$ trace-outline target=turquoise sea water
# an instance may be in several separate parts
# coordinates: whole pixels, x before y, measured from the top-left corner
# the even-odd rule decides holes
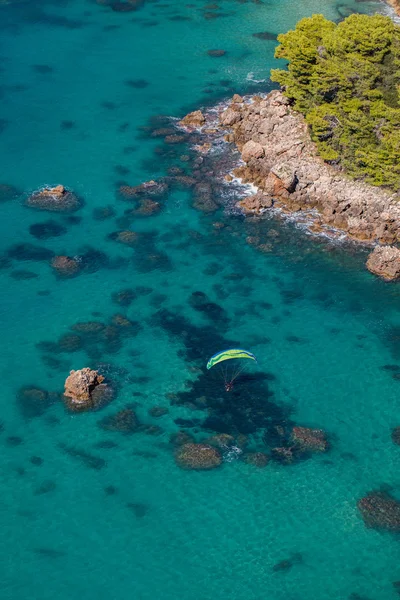
[[[2,261],[0,299],[2,409],[1,456],[1,599],[70,599],[261,600],[348,599],[393,600],[398,596],[393,582],[400,580],[399,541],[394,535],[365,528],[356,506],[359,497],[384,486],[400,499],[399,449],[390,440],[391,429],[400,423],[398,373],[382,368],[400,361],[400,288],[379,282],[364,270],[365,250],[311,238],[293,224],[279,221],[245,222],[220,210],[210,215],[194,209],[189,191],[171,190],[159,215],[134,219],[130,228],[143,234],[134,249],[115,243],[108,234],[125,227],[115,221],[131,206],[115,193],[121,181],[133,185],[165,175],[167,167],[187,165],[179,157],[190,152],[188,146],[165,145],[145,128],[155,115],[182,116],[189,110],[223,100],[234,92],[267,91],[275,41],[254,39],[252,33],[285,31],[302,17],[319,11],[336,20],[355,10],[370,13],[383,8],[378,3],[324,0],[243,2],[218,1],[219,9],[201,2],[147,2],[135,12],[114,12],[109,6],[81,0],[13,3],[0,5],[0,110],[1,180],[27,193],[44,185],[63,183],[77,192],[86,202],[75,218],[27,209],[19,197],[0,204]],[[228,455],[222,467],[208,472],[183,471],[175,464],[169,435],[183,428],[200,440],[219,430],[248,432],[251,448],[270,452],[269,425],[248,415],[266,404],[270,426],[289,421],[326,430],[332,443],[330,452],[288,467],[273,462],[261,470]],[[119,390],[111,405],[95,413],[70,414],[59,399],[42,410],[21,400],[21,387],[38,386],[50,392],[61,392],[70,369],[101,364]],[[203,372],[206,358],[230,341],[255,351],[264,379],[240,386],[218,412],[198,410],[201,395],[216,406],[225,395],[220,384]],[[137,335],[102,345],[86,339],[84,349],[65,353],[53,345],[78,322],[95,320],[108,324],[117,312],[141,324]],[[142,423],[160,426],[159,435],[109,433],[98,427],[99,420],[133,403]],[[28,245],[16,250],[15,244],[33,244],[60,254],[87,257],[88,269],[74,279],[56,279],[46,255],[39,262]],[[66,229],[58,238],[35,239],[29,227],[52,219]],[[192,294],[201,291],[219,307],[203,312],[195,311]],[[116,305],[111,295],[131,287],[138,295],[128,308]],[[94,219],[93,209],[113,205],[116,216],[102,221]],[[260,253],[247,241],[254,235],[271,245],[269,253]],[[147,414],[154,405],[168,406],[170,413],[156,420]],[[273,570],[274,565],[299,553],[290,570]],[[208,49],[225,49],[227,54],[216,59],[207,55]]]

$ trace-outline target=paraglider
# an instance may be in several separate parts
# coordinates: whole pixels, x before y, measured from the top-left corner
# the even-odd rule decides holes
[[[248,359],[257,362],[256,356],[247,350],[236,348],[232,348],[217,353],[210,358],[207,364],[207,368],[208,370],[218,365],[224,380],[225,391],[229,392],[233,390],[233,384],[236,379],[242,372],[246,368]],[[233,361],[226,364],[224,361]]]

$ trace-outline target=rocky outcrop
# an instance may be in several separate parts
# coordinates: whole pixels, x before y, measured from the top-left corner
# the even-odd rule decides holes
[[[168,184],[164,181],[149,180],[137,186],[133,186],[123,185],[119,187],[119,193],[122,198],[128,200],[135,200],[139,199],[144,196],[158,199],[163,197],[167,193],[168,189]]]
[[[200,127],[205,124],[206,120],[205,115],[199,110],[190,113],[183,118],[179,123],[180,126],[191,128],[195,128]]]
[[[27,198],[26,203],[28,207],[55,212],[73,212],[77,210],[81,207],[81,203],[79,199],[72,191],[68,190],[62,185],[58,185],[54,187],[46,187],[33,193]]]
[[[175,455],[176,464],[184,469],[208,470],[219,466],[222,462],[222,457],[219,451],[214,447],[210,445],[201,443],[186,443],[179,447]]]
[[[377,246],[369,256],[366,264],[369,271],[379,276],[388,281],[398,280],[400,276],[400,250],[393,246]]]
[[[109,391],[107,384],[103,382],[105,378],[96,371],[86,367],[77,371],[72,370],[66,380],[65,383],[64,397],[69,408],[75,411],[80,411],[97,408],[102,404]]]
[[[220,116],[220,128],[230,130],[226,137],[227,141],[235,144],[241,153],[245,165],[237,168],[234,174],[246,182],[255,184],[260,191],[255,198],[250,196],[239,203],[246,212],[262,212],[272,204],[285,210],[296,211],[315,209],[319,211],[319,221],[331,227],[343,230],[352,238],[373,243],[392,244],[400,241],[400,205],[398,195],[353,179],[323,161],[318,155],[315,144],[311,141],[305,119],[291,108],[287,99],[280,91],[273,91],[265,97],[253,97],[250,102],[235,97],[231,104]]]
[[[366,496],[359,500],[358,507],[365,523],[368,527],[388,530],[396,532],[400,532],[400,502],[388,494],[378,491],[376,492],[371,492]]]
[[[388,4],[393,8],[397,15],[400,15],[400,0],[386,0],[387,4]]]

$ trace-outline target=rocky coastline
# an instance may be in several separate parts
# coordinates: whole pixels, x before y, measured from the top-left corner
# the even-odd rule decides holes
[[[396,14],[396,15],[400,16],[400,0],[386,0],[386,3],[393,8]]]
[[[400,251],[395,247],[400,240],[400,195],[350,178],[345,173],[326,163],[319,157],[316,147],[311,139],[303,116],[292,109],[288,100],[280,90],[274,90],[264,97],[260,96],[244,99],[236,94],[229,105],[220,113],[216,122],[214,112],[203,114],[197,111],[186,116],[179,124],[187,130],[202,128],[208,141],[201,148],[201,152],[212,151],[214,143],[220,143],[221,134],[225,135],[226,142],[234,144],[241,154],[242,163],[233,172],[224,174],[227,181],[237,176],[244,183],[252,184],[257,188],[257,192],[241,200],[237,205],[246,214],[263,214],[271,208],[279,208],[285,212],[300,213],[307,211],[312,215],[313,223],[310,229],[317,233],[329,228],[343,232],[351,239],[378,247],[366,264],[371,271],[387,280],[394,280],[400,278]]]

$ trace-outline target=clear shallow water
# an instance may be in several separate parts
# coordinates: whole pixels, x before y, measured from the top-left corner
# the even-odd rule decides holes
[[[347,599],[352,593],[373,600],[396,598],[392,582],[400,579],[397,537],[366,529],[356,509],[356,501],[367,492],[388,484],[400,498],[399,449],[390,441],[390,429],[398,424],[398,382],[381,366],[398,362],[399,288],[379,282],[363,270],[364,250],[317,242],[288,223],[269,221],[259,226],[216,213],[208,216],[193,209],[188,192],[170,192],[161,215],[137,220],[131,228],[155,234],[133,251],[106,237],[120,227],[114,222],[130,205],[115,197],[120,180],[133,185],[163,174],[188,149],[181,146],[172,162],[153,152],[161,143],[140,130],[153,115],[181,116],[187,110],[222,99],[234,91],[252,91],[251,79],[266,79],[273,60],[274,42],[256,40],[251,33],[285,31],[301,17],[322,10],[329,18],[340,18],[335,2],[288,2],[262,4],[221,2],[222,18],[204,19],[204,4],[148,3],[138,12],[118,13],[92,2],[53,2],[34,7],[24,2],[0,6],[2,180],[27,192],[45,184],[65,183],[85,199],[80,223],[71,224],[64,217],[31,211],[15,200],[1,205],[1,253],[16,243],[33,243],[60,253],[79,255],[89,246],[106,253],[114,266],[68,280],[55,279],[47,261],[16,261],[0,273],[2,409],[1,530],[2,530],[2,598],[129,598],[180,598],[249,600]],[[296,423],[324,428],[332,438],[332,452],[288,468],[275,463],[260,471],[236,460],[208,473],[184,472],[175,465],[168,436],[179,429],[175,418],[204,419],[204,412],[172,404],[168,415],[156,420],[146,414],[153,405],[169,406],[170,395],[186,392],[191,402],[204,393],[217,399],[222,392],[194,370],[227,339],[253,349],[269,379],[256,389]],[[37,385],[49,391],[61,391],[68,370],[102,362],[118,366],[119,393],[113,404],[99,413],[70,415],[58,401],[42,415],[30,419],[15,398],[22,385]],[[112,347],[52,355],[35,346],[42,341],[57,341],[75,322],[95,319],[107,323],[120,311],[143,326],[136,337],[123,339],[122,348],[111,354]],[[160,436],[107,434],[96,425],[100,419],[137,400],[140,420],[163,427]],[[189,306],[192,292],[201,290],[224,309],[216,321],[202,315]],[[48,240],[34,240],[28,227],[51,218],[67,227],[65,235]],[[112,302],[111,293],[137,285],[153,288],[124,309]],[[105,460],[97,470],[61,450],[60,442]],[[273,565],[299,551],[304,560],[286,572],[273,572]],[[118,215],[103,222],[93,220],[93,208],[113,204]],[[268,254],[258,253],[245,239],[256,234],[273,246]],[[345,2],[339,9],[372,12],[378,4]],[[223,58],[211,58],[205,53],[214,47],[228,50]],[[238,389],[239,399],[245,405],[255,390]],[[36,278],[15,279],[15,270],[36,273]],[[153,265],[154,247],[169,258]],[[263,448],[260,430],[251,439],[252,447]],[[113,449],[95,447],[106,439],[117,443]],[[199,440],[209,434],[199,426],[196,433]],[[227,224],[223,231],[212,226],[216,220]],[[115,486],[115,494],[107,496],[106,486]],[[190,382],[200,381],[191,393]]]

